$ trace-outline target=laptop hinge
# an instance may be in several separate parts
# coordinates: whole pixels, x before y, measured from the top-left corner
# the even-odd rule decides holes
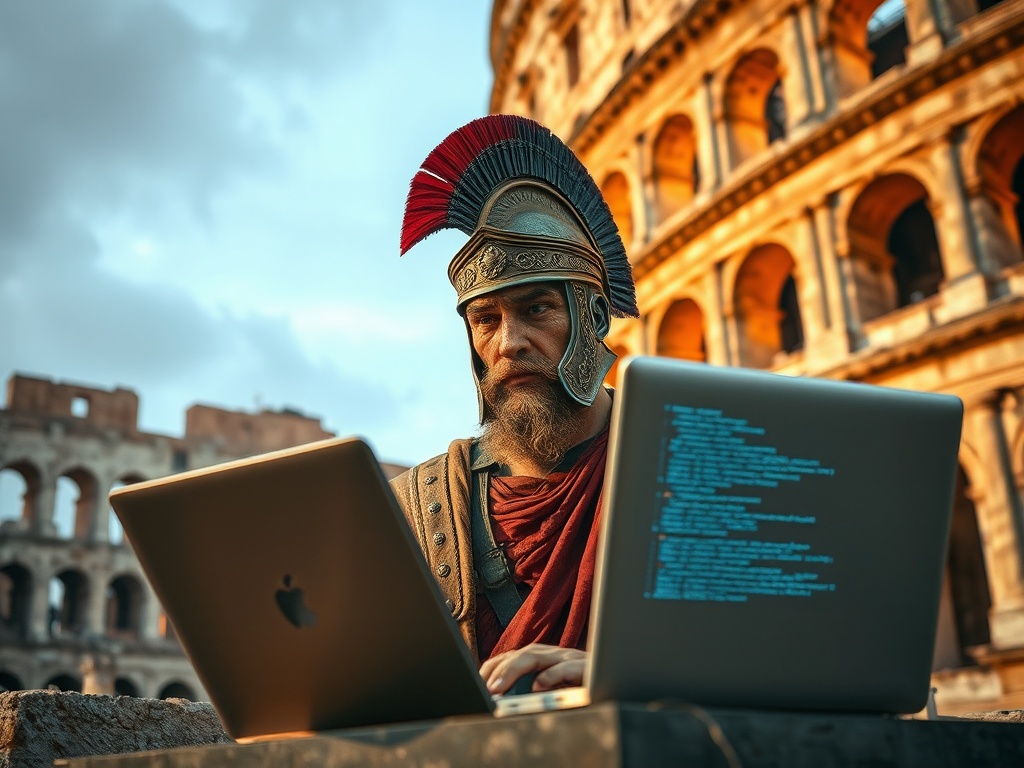
[[[506,627],[517,612],[523,601],[514,581],[511,569],[503,548],[497,545],[494,539],[488,515],[488,474],[485,470],[473,473],[476,483],[475,493],[471,494],[471,530],[472,534],[474,567],[478,585],[482,590],[495,612],[502,627]]]

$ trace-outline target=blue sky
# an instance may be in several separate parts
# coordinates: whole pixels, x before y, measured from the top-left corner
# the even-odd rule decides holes
[[[238,0],[59,1],[0,0],[0,326],[0,378],[19,372],[105,388],[128,386],[141,397],[140,427],[145,431],[182,435],[186,408],[197,402],[233,409],[294,408],[321,419],[332,432],[365,435],[385,460],[413,464],[443,450],[450,440],[476,430],[476,408],[466,337],[446,275],[447,260],[466,238],[458,233],[439,233],[399,259],[398,241],[405,190],[419,163],[451,130],[486,112],[492,76],[487,56],[490,4],[471,0],[437,3],[396,0],[265,2]]]

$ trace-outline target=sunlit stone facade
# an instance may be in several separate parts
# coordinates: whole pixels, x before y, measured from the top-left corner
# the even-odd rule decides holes
[[[941,712],[1024,706],[1024,263],[1022,252],[1024,169],[1024,2],[980,0],[795,0],[683,0],[496,0],[489,45],[495,76],[489,109],[533,116],[573,146],[597,179],[620,226],[637,282],[641,320],[616,322],[608,341],[615,350],[957,394],[966,406],[954,519],[933,675]]]

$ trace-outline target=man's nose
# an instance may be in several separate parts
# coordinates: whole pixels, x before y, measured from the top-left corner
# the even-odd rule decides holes
[[[514,358],[527,349],[529,345],[525,324],[513,317],[504,317],[500,329],[499,354],[505,357]]]

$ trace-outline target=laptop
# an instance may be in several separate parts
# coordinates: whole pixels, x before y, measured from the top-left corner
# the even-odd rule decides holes
[[[590,633],[593,655],[586,679],[591,701],[676,699],[709,706],[893,713],[919,712],[926,704],[953,500],[963,408],[958,397],[647,357],[622,360],[614,403],[603,516]]]
[[[128,538],[228,734],[236,740],[491,712],[493,703],[368,443],[358,438],[328,440],[136,484],[111,491],[110,500]]]

